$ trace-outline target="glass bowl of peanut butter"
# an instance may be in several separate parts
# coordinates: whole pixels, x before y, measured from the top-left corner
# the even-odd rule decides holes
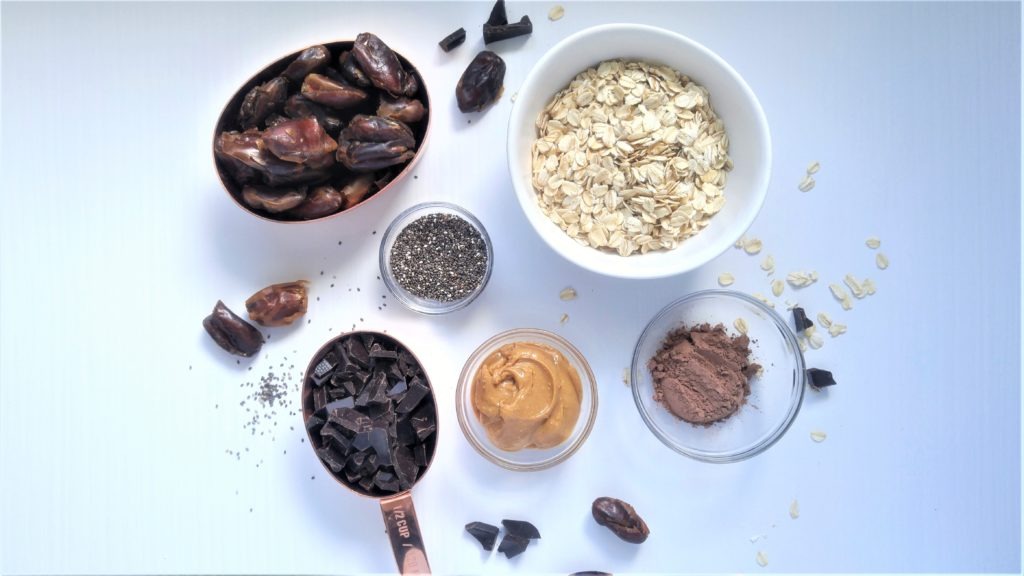
[[[543,470],[563,462],[579,450],[591,432],[596,417],[598,401],[596,380],[586,359],[572,344],[560,336],[543,330],[521,328],[499,333],[482,344],[471,354],[460,375],[456,393],[456,408],[460,426],[467,440],[484,458],[504,468],[519,471]]]

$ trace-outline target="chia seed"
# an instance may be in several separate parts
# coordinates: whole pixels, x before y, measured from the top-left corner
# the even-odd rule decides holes
[[[390,252],[390,264],[397,283],[410,293],[420,298],[440,302],[451,302],[461,300],[469,296],[482,282],[487,270],[487,251],[485,243],[479,230],[464,219],[454,214],[428,214],[417,219],[406,226],[397,236]]]

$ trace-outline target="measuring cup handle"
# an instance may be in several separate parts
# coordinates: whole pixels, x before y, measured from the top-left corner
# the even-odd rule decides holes
[[[379,500],[387,532],[400,574],[405,575],[427,575],[431,574],[410,491],[396,496]]]

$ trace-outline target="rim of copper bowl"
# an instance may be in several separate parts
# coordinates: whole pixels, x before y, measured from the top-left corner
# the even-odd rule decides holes
[[[409,353],[421,368],[435,405],[435,446],[434,451],[422,474],[416,479],[410,488],[391,494],[377,496],[364,493],[350,486],[339,478],[317,457],[318,461],[331,478],[346,489],[360,496],[379,501],[398,497],[409,493],[424,478],[431,468],[435,458],[440,430],[440,421],[437,408],[436,393],[423,365],[414,352],[399,339],[389,334],[372,330],[356,330],[341,334],[328,340],[314,353],[306,370],[303,374],[302,384],[300,388],[300,413],[302,420],[302,424],[308,439],[310,448],[314,450],[313,438],[305,424],[308,417],[315,411],[306,407],[307,391],[313,388],[306,383],[312,381],[306,377],[313,372],[317,360],[331,347],[337,342],[347,337],[366,334],[387,338],[397,343]]]
[[[222,187],[234,203],[245,212],[262,220],[282,224],[302,224],[325,221],[343,214],[350,213],[374,200],[385,193],[393,186],[407,177],[420,159],[428,141],[432,122],[431,101],[428,88],[423,76],[412,62],[399,52],[392,49],[406,67],[415,74],[420,85],[427,110],[426,123],[423,129],[423,136],[414,156],[394,178],[372,196],[350,208],[319,218],[307,220],[284,220],[272,218],[249,207],[229,188],[225,176],[219,168],[214,150],[216,139],[225,123],[228,112],[235,100],[240,100],[245,96],[241,93],[246,87],[252,85],[266,70],[283,64],[287,61],[298,56],[304,50],[311,46],[322,45],[331,50],[339,45],[353,45],[356,40],[342,40],[306,45],[264,66],[244,82],[232,93],[217,119],[215,126],[210,150],[215,172]]]

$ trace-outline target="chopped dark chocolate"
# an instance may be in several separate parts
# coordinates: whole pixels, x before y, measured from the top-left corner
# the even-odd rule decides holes
[[[372,478],[376,473],[379,468],[378,458],[375,453],[370,453],[366,458],[361,469],[364,476]]]
[[[510,559],[524,552],[527,548],[529,544],[529,539],[520,537],[508,532],[504,535],[498,549],[498,553],[503,553]]]
[[[377,462],[383,466],[388,466],[392,465],[392,461],[389,443],[389,439],[386,428],[373,428],[370,433],[370,441],[371,447],[377,457]]]
[[[344,348],[348,358],[357,365],[362,368],[368,368],[370,363],[368,351],[360,340],[354,337],[350,337],[345,341]]]
[[[327,411],[337,410],[343,408],[354,408],[354,398],[346,395],[345,397],[329,402],[326,407]],[[337,389],[332,389],[331,392],[335,391]]]
[[[351,395],[344,388],[340,388],[330,387],[327,391],[328,396],[332,402],[335,401],[339,401],[342,399],[351,399]]]
[[[316,449],[316,453],[325,464],[335,473],[341,472],[345,466],[345,462],[333,449],[326,447]]]
[[[479,541],[484,550],[490,551],[493,550],[499,531],[498,527],[482,522],[471,522],[465,525],[465,530],[477,540]]]
[[[486,22],[487,25],[504,25],[508,23],[506,9],[504,0],[497,0],[490,13],[487,21]]]
[[[518,520],[503,519],[502,524],[508,534],[527,539],[540,539],[541,536],[537,528],[531,523],[526,521]]]
[[[407,391],[408,389],[407,383],[403,380],[398,380],[386,393],[387,397],[394,399]]]
[[[436,431],[436,416],[434,407],[432,403],[425,404],[414,414],[408,419],[419,441],[423,441]]]
[[[333,372],[335,365],[333,353],[328,353],[328,356],[319,362],[314,369],[312,376],[313,383],[317,386],[321,386],[325,381],[329,379]]]
[[[446,53],[464,43],[466,39],[466,30],[460,27],[460,28],[447,36],[439,42],[440,48]]]
[[[792,312],[793,314],[795,328],[797,333],[801,333],[808,328],[814,326],[814,323],[807,317],[803,308],[799,307],[794,307]]]
[[[372,475],[363,477],[360,481],[359,479],[358,485],[365,491],[369,491],[374,484],[374,479]]]
[[[426,443],[421,443],[414,446],[413,451],[416,464],[421,467],[426,467],[429,463],[428,447]]]
[[[409,418],[399,421],[396,426],[397,442],[402,445],[407,446],[415,445],[419,442],[416,432],[411,423]]]
[[[325,420],[321,418],[314,415],[309,417],[306,421],[305,424],[306,429],[311,435],[320,433],[318,432],[324,424]]]
[[[815,388],[819,388],[834,386],[836,383],[831,372],[822,369],[811,368],[806,371],[807,373],[810,385]]]
[[[403,399],[396,408],[397,413],[402,414],[411,412],[419,405],[422,400],[430,394],[430,390],[418,382],[409,387]]]
[[[384,370],[389,382],[393,383],[406,380],[406,377],[396,362],[390,362]]]
[[[418,471],[418,467],[415,462],[414,457],[410,449],[404,446],[399,446],[394,449],[392,461],[396,474],[398,477],[400,486],[403,490],[411,487],[416,478]]]
[[[363,451],[369,449],[371,445],[370,437],[372,428],[370,430],[358,432],[355,437],[352,443],[352,449],[359,451]]]
[[[348,481],[348,483],[353,485],[358,484],[362,477],[360,471],[356,470],[352,471],[347,468],[344,471],[345,477]]]
[[[328,397],[327,390],[322,387],[318,387],[313,390],[313,402],[314,410],[318,410],[325,407],[328,403]]]
[[[351,441],[346,437],[342,431],[332,424],[327,424],[321,428],[320,433],[325,443],[332,445],[342,454],[347,453],[351,445]]]
[[[387,378],[383,371],[377,371],[372,377],[364,392],[369,391],[368,403],[382,404],[390,402],[386,396],[387,388]]]
[[[398,365],[402,372],[406,378],[411,378],[416,375],[417,369],[417,365],[411,354],[404,350],[400,350],[398,356]]]
[[[392,473],[383,470],[379,470],[374,477],[374,484],[381,490],[387,492],[395,492],[399,491],[399,484],[396,476]]]
[[[531,34],[533,30],[532,23],[529,16],[524,15],[520,21],[516,23],[497,25],[484,24],[483,28],[484,43],[487,44]]]
[[[348,457],[345,466],[346,470],[357,472],[361,469],[367,456],[366,452],[355,452]]]
[[[352,408],[341,408],[331,412],[328,417],[328,421],[337,425],[351,436],[361,432],[368,432],[372,425],[369,417],[360,413]]]
[[[397,352],[385,349],[380,343],[374,343],[369,351],[369,357],[377,359],[397,359]]]
[[[336,372],[332,378],[331,385],[337,388],[345,391],[348,395],[353,396],[357,395],[356,385],[351,375],[344,373],[338,373]]]

